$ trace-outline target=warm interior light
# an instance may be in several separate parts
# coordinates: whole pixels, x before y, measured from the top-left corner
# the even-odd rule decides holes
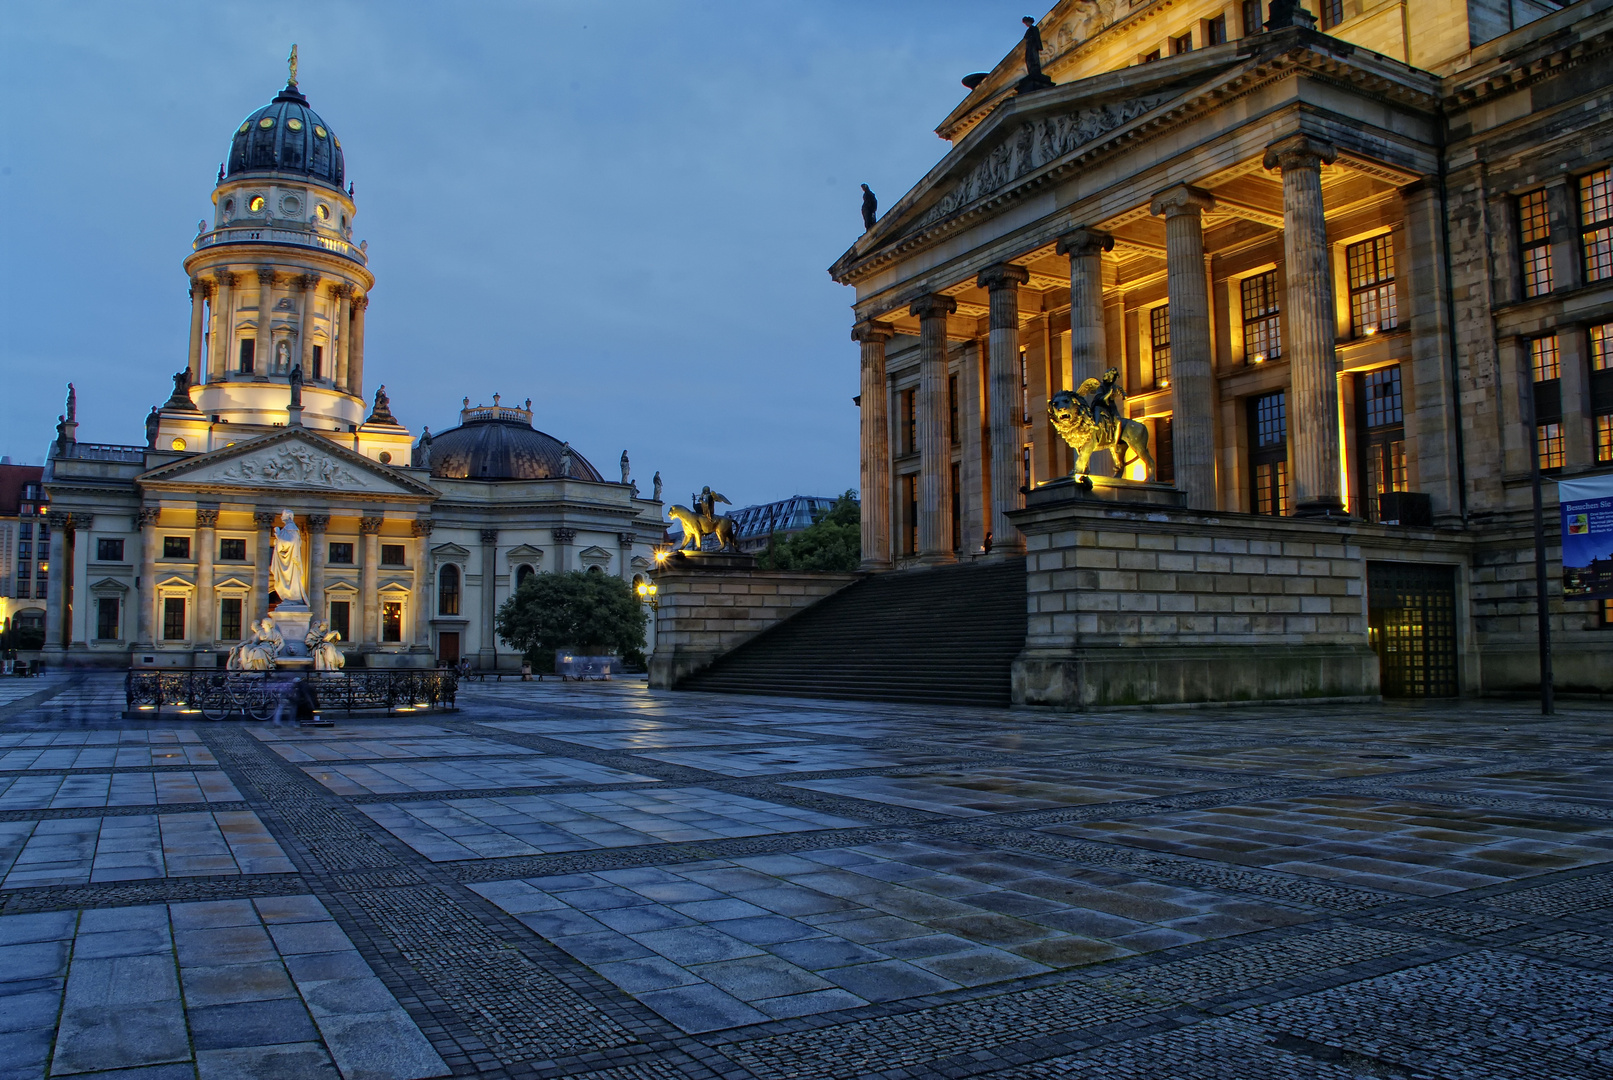
[[[184,451],[186,448],[186,443],[184,439],[175,437],[171,443],[171,448],[176,451]]]
[[[1367,336],[1374,336],[1378,331],[1378,327],[1374,326],[1370,326],[1365,329],[1364,334]]]
[[[1266,358],[1264,354],[1258,353],[1251,358],[1251,362],[1257,364],[1264,362]]]

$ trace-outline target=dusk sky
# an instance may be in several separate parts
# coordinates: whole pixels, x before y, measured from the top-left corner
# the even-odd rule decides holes
[[[888,208],[947,151],[932,129],[963,96],[962,75],[991,68],[1019,40],[1021,9],[992,0],[583,3],[48,3],[11,0],[0,28],[13,105],[0,115],[0,451],[20,463],[42,463],[69,379],[77,385],[82,442],[141,443],[145,412],[166,398],[186,356],[190,310],[183,264],[235,126],[285,84],[288,48],[300,46],[300,88],[342,141],[359,208],[354,238],[367,240],[376,283],[366,326],[366,395],[385,382],[395,415],[414,431],[454,427],[461,399],[533,399],[536,426],[571,443],[609,477],[624,447],[643,490],[659,468],[670,502],[708,482],[740,506],[798,494],[833,494],[858,484],[858,350],[850,340],[852,290],[830,282],[825,269],[861,232],[858,183],[867,181]]]

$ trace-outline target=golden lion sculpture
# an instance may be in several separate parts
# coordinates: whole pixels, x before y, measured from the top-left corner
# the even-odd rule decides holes
[[[1128,452],[1144,462],[1146,480],[1153,481],[1157,474],[1155,462],[1150,452],[1147,426],[1121,415],[1122,395],[1118,387],[1118,369],[1110,368],[1102,379],[1090,378],[1084,381],[1076,391],[1059,391],[1048,401],[1048,415],[1056,431],[1075,452],[1075,464],[1070,474],[1072,478],[1086,475],[1090,458],[1094,452],[1109,450],[1114,457],[1114,477],[1123,477],[1128,465]]]

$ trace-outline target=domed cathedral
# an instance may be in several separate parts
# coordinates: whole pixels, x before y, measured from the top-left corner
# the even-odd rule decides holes
[[[659,499],[640,498],[624,452],[619,477],[608,480],[572,445],[533,427],[534,405],[462,404],[459,427],[418,438],[392,414],[384,385],[365,397],[365,324],[374,277],[367,267],[367,244],[354,240],[355,201],[339,137],[298,88],[294,58],[288,85],[236,127],[213,191],[211,219],[202,219],[185,263],[192,303],[188,355],[166,400],[150,409],[143,444],[80,442],[72,388],[44,472],[49,498],[46,662],[146,666],[213,666],[282,600],[270,585],[274,530],[289,510],[301,542],[309,617],[338,631],[348,665],[429,666],[468,658],[479,667],[516,667],[520,659],[494,632],[495,611],[528,573],[582,570],[630,578],[649,569],[663,529]]]

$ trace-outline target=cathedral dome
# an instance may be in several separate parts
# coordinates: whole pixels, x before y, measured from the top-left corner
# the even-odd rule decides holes
[[[339,140],[293,84],[288,84],[269,104],[251,113],[233,135],[226,173],[231,178],[256,173],[295,174],[340,189],[344,182],[344,157]]]
[[[433,436],[416,449],[416,461],[429,447],[430,475],[446,479],[501,480],[555,479],[567,475],[574,479],[602,482],[604,477],[579,453],[571,449],[569,473],[564,472],[565,443],[531,427],[531,410],[498,405],[496,396],[494,406],[467,407],[461,411],[462,425]]]

